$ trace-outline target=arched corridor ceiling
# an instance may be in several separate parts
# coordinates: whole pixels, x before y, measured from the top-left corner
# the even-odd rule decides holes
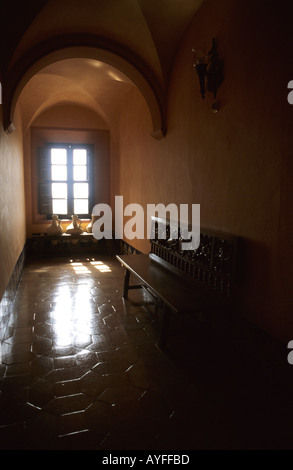
[[[203,0],[61,0],[50,0],[39,2],[28,0],[23,11],[23,22],[18,18],[15,24],[5,20],[14,17],[11,4],[5,5],[6,14],[4,21],[0,19],[0,26],[9,46],[2,54],[1,74],[3,85],[4,125],[7,129],[13,120],[13,115],[16,103],[20,95],[21,105],[25,127],[29,126],[33,119],[44,110],[61,103],[76,104],[86,107],[97,113],[110,125],[113,118],[119,111],[128,92],[135,83],[144,96],[152,116],[153,131],[165,133],[165,102],[172,66],[183,36]],[[79,55],[76,51],[78,47],[95,49],[99,53]],[[58,57],[60,50],[64,52]]]
[[[120,109],[129,91],[134,85],[126,75],[114,68],[100,61],[86,58],[71,58],[52,63],[44,68],[33,76],[24,87],[19,98],[22,113],[23,127],[25,132],[36,118],[43,112],[53,107],[63,104],[76,105],[87,108],[102,117],[108,127],[111,128],[112,123],[116,120]]]

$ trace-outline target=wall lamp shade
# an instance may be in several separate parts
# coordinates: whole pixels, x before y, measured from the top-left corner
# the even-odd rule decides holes
[[[200,92],[203,99],[204,99],[205,95],[206,87],[207,66],[207,64],[202,62],[198,62],[195,66],[197,73],[199,77],[200,88]]]
[[[218,90],[222,83],[224,78],[223,69],[223,61],[219,59],[217,50],[217,46],[215,38],[214,38],[212,43],[212,47],[208,53],[209,54],[204,54],[196,53],[193,48],[194,56],[194,61],[193,65],[199,77],[200,91],[203,100],[207,91],[213,94],[214,99],[216,99]]]

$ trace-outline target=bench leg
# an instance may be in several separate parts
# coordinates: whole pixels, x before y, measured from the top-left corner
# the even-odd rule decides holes
[[[128,292],[130,276],[130,272],[127,268],[125,271],[124,285],[123,298],[126,300],[128,297]]]

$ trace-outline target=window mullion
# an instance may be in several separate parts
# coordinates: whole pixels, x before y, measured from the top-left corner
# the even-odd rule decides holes
[[[73,193],[73,150],[71,146],[68,149],[68,213],[69,217],[74,214]]]

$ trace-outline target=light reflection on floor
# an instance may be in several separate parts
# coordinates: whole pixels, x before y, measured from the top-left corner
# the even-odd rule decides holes
[[[69,285],[64,284],[58,287],[54,301],[54,307],[51,313],[51,317],[53,322],[54,347],[59,348],[78,345],[87,343],[92,333],[90,323],[92,312],[91,285],[87,283],[85,284],[76,284],[73,292]],[[80,275],[91,274],[96,270],[101,273],[111,273],[112,271],[108,265],[101,261],[96,260],[93,258],[82,262],[70,260],[70,266],[73,268],[74,274]],[[92,266],[93,270],[90,269]]]
[[[51,318],[53,322],[54,346],[57,348],[78,344],[86,342],[91,332],[90,321],[92,314],[92,308],[90,300],[89,287],[88,285],[77,285],[74,292],[71,291],[70,287],[66,285],[62,285],[58,289],[55,301],[54,307],[51,313]]]

